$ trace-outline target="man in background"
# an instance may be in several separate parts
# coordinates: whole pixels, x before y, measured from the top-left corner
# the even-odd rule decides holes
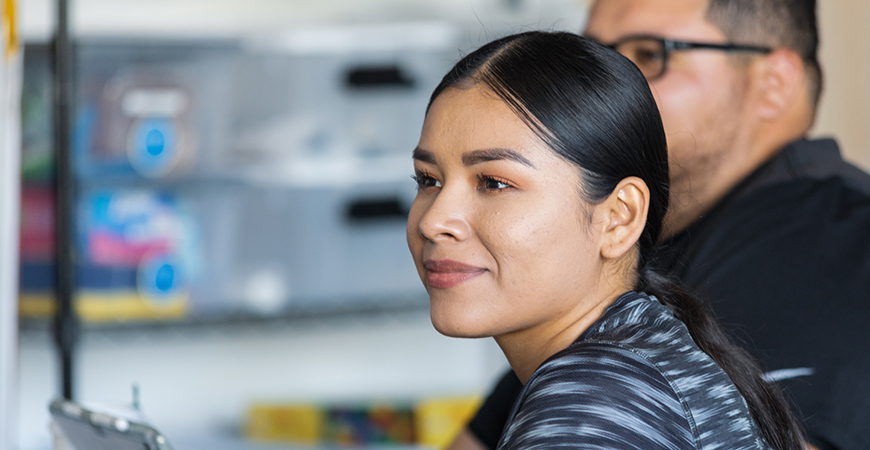
[[[822,73],[817,60],[818,38],[814,0],[598,0],[592,6],[585,34],[631,58],[647,77],[663,117],[671,161],[671,209],[666,220],[665,250],[658,263],[705,299],[735,339],[760,360],[769,380],[780,383],[806,428],[811,445],[821,450],[853,450],[870,448],[870,276],[870,176],[842,160],[834,140],[807,140],[822,88]],[[522,387],[511,372],[503,378],[473,420],[452,445],[453,449],[495,448],[509,410]]]

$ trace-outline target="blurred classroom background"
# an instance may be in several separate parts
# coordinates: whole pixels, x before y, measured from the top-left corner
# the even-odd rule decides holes
[[[445,443],[507,364],[493,340],[456,340],[438,335],[429,322],[427,300],[406,249],[404,219],[414,194],[410,153],[416,143],[429,93],[461,54],[500,35],[530,29],[582,30],[588,1],[576,0],[148,0],[78,0],[71,2],[71,27],[75,45],[75,109],[71,154],[75,183],[76,310],[83,320],[74,372],[76,399],[107,405],[128,405],[137,385],[143,413],[180,449],[293,448],[297,445],[437,447]],[[51,449],[48,403],[59,395],[58,356],[51,332],[54,243],[53,136],[50,45],[54,27],[54,0],[21,0],[21,29],[24,46],[20,328],[16,430],[19,450]],[[849,161],[870,168],[870,4],[862,0],[819,2],[826,89],[814,134],[838,136]]]

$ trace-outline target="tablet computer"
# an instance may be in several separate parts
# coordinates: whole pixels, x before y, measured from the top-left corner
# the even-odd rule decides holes
[[[119,414],[99,412],[87,408],[79,404],[65,400],[55,400],[50,405],[49,409],[53,420],[68,443],[74,450],[173,450],[166,438],[151,426],[123,417]]]

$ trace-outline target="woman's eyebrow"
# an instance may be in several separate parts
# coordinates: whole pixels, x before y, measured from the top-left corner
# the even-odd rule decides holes
[[[504,148],[491,148],[487,149],[476,150],[462,154],[462,161],[464,165],[470,166],[490,161],[505,160],[509,160],[517,162],[532,168],[536,168],[532,162],[515,150]],[[416,146],[412,154],[413,159],[426,163],[432,164],[436,164],[435,153]]]
[[[491,148],[487,149],[476,150],[463,154],[462,159],[464,165],[469,166],[489,161],[504,160],[509,160],[520,163],[532,168],[536,168],[532,162],[516,151],[508,148]]]
[[[417,146],[412,153],[412,158],[425,163],[434,164],[436,163],[434,153],[428,150],[423,149]]]

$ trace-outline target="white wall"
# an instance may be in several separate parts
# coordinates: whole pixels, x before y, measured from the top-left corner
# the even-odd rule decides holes
[[[870,3],[865,0],[818,1],[818,10],[820,25],[820,58],[825,76],[825,86],[816,125],[813,131],[814,135],[834,135],[839,140],[846,158],[866,169],[870,169],[870,88],[870,18]]]

